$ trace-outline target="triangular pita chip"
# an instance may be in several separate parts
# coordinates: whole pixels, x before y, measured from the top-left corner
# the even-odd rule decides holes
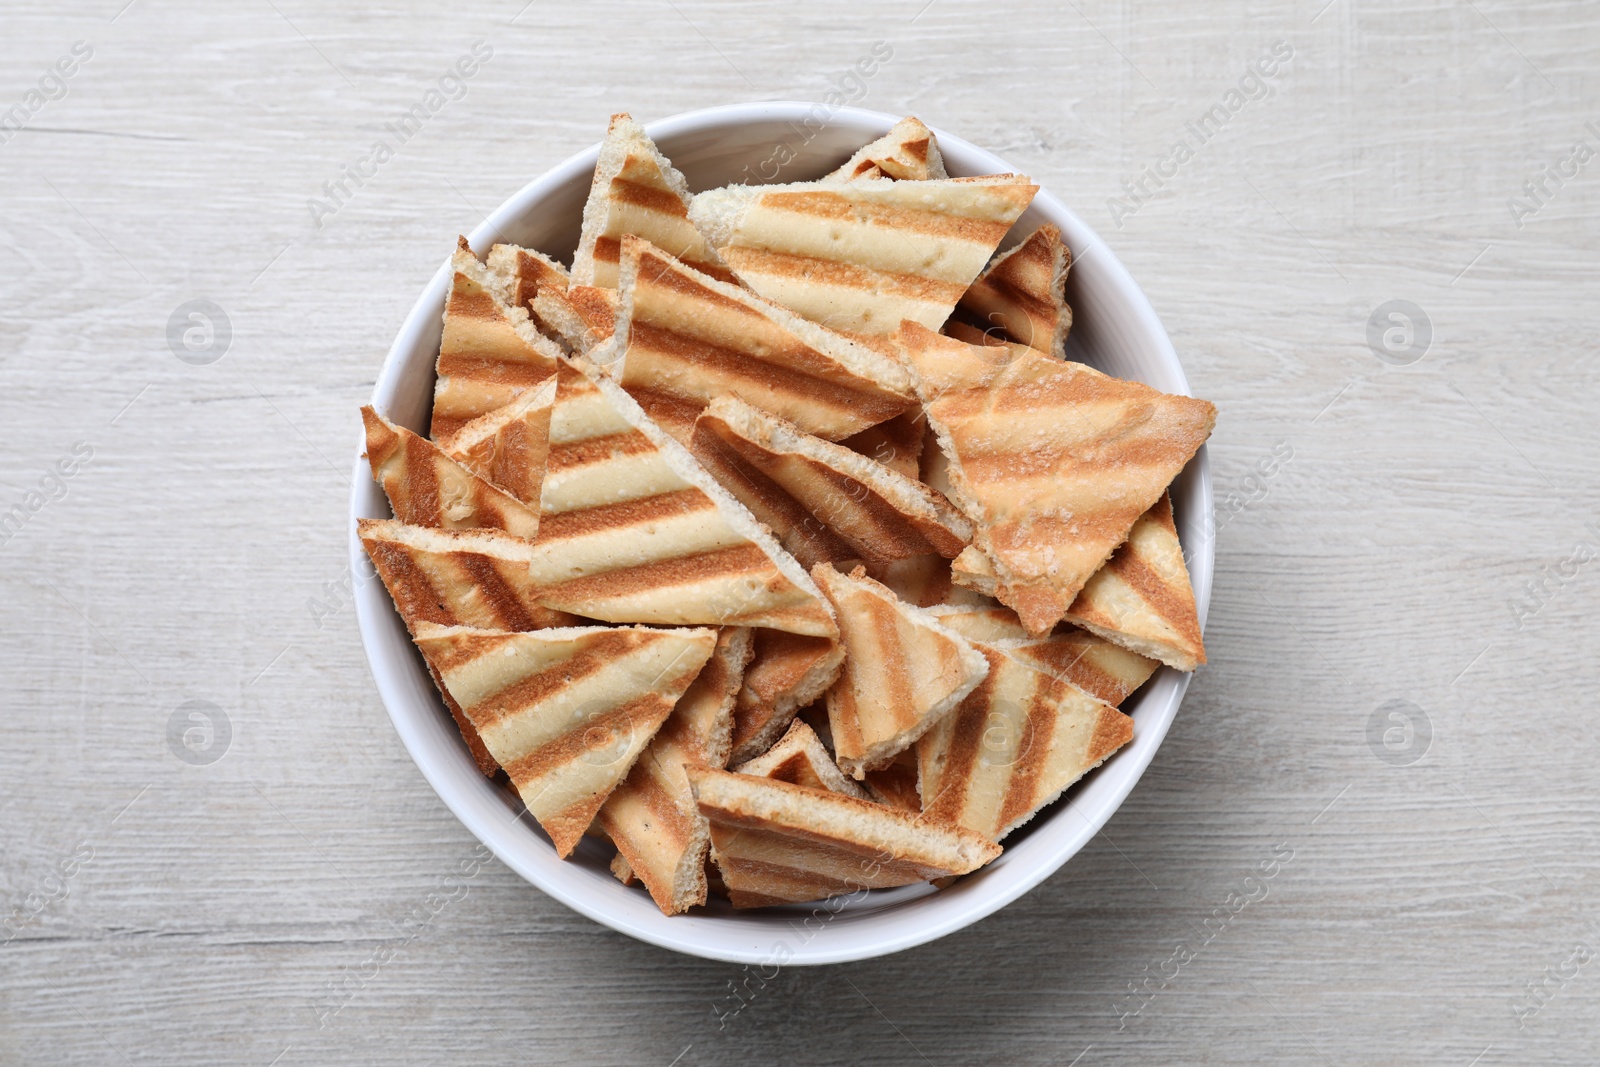
[[[763,520],[803,565],[859,559],[876,568],[915,555],[934,553],[953,558],[971,541],[972,525],[947,499],[921,483],[841,445],[818,438],[729,394],[715,399],[699,417],[690,448],[714,474],[728,450],[763,476],[758,482],[730,476],[718,480]],[[831,531],[849,548],[845,554],[813,552],[812,532]]]
[[[418,623],[510,631],[527,631],[574,625],[577,617],[541,606],[528,574],[530,543],[492,529],[450,530],[409,525],[397,520],[358,519],[358,533],[378,573],[392,597],[401,616],[413,634]]]
[[[846,652],[839,640],[793,634],[771,629],[758,629],[755,634],[755,650],[736,701],[730,763],[742,763],[767,750],[786,731],[800,709],[819,699],[838,678]]]
[[[1029,179],[1012,174],[978,178],[899,182],[885,179],[761,186],[731,186],[698,194],[689,213],[739,279],[755,292],[814,321],[848,333],[891,335],[905,318],[936,330],[947,318],[1038,189]]]
[[[995,648],[979,644],[990,668],[984,682],[949,716],[927,733],[917,745],[924,819],[957,824],[998,842],[1132,738],[1133,720],[1073,686],[1028,667]]]
[[[361,408],[366,434],[366,451],[374,476],[387,494],[396,517],[408,524],[457,530],[481,528],[497,529],[530,541],[538,534],[539,513],[445,454],[436,444],[388,421],[368,406]]]
[[[531,306],[541,292],[565,293],[570,283],[570,274],[563,265],[543,253],[509,244],[497,244],[492,246],[484,261],[491,274],[510,281],[506,291],[506,302],[515,307],[530,309],[530,320],[537,329],[546,334],[552,333],[551,326],[532,310]]]
[[[1048,636],[1032,637],[1011,609],[996,605],[991,607],[953,606],[930,609],[939,620],[969,640],[992,645],[1029,666],[1075,686],[1102,701],[1117,707],[1161,666],[1159,662],[1116,645],[1102,637],[1075,626],[1063,624]]]
[[[574,284],[616,288],[620,238],[629,234],[645,238],[695,268],[730,282],[733,278],[687,216],[691,197],[682,174],[663,156],[645,132],[626,112],[613,115],[602,147],[583,216],[582,231],[572,270]]]
[[[503,406],[550,375],[561,347],[540,333],[530,321],[528,309],[513,303],[518,279],[492,271],[479,262],[463,240],[452,258],[452,280],[445,306],[430,433],[436,440],[448,435],[470,420]]]
[[[397,520],[358,519],[358,532],[377,572],[391,596],[402,619],[414,635],[419,623],[471,626],[512,631],[525,631],[577,624],[576,617],[538,605],[527,575],[528,542],[491,529],[453,531],[408,525]],[[492,777],[499,767],[430,664],[430,671],[481,772]]]
[[[1065,342],[1073,316],[1064,296],[1071,255],[1055,226],[1045,223],[1021,243],[998,255],[960,300],[959,307],[985,329],[998,327],[1005,338],[1059,359],[1065,360]]]
[[[1153,504],[1211,433],[1216,407],[1203,400],[1159,392],[1141,384],[1113,378],[1076,363],[1060,362],[1031,351],[999,366],[985,358],[986,348],[965,344],[907,322],[899,338],[916,375],[925,411],[948,461],[951,498],[977,525],[974,540],[996,567],[1000,597],[1016,610],[1030,633],[1042,634],[1054,626],[1090,577],[1126,537],[1136,519]]]
[[[556,375],[552,375],[504,407],[474,419],[438,442],[446,454],[530,506],[537,508],[547,461],[550,417],[556,393]]]
[[[752,650],[750,629],[730,626],[720,631],[713,654],[626,777],[600,809],[598,823],[617,847],[622,864],[613,864],[614,874],[621,868],[641,880],[662,912],[671,915],[706,901],[705,873],[710,828],[697,809],[689,785],[687,765],[721,767],[727,756],[734,698]]]
[[[576,285],[559,292],[553,289],[542,290],[532,303],[533,311],[574,355],[588,356],[614,335],[618,292],[613,289]]]
[[[692,270],[644,240],[624,237],[616,335],[607,347],[594,354],[657,422],[681,441],[687,441],[696,415],[715,397],[731,392],[828,440],[838,440],[900,414],[914,406],[909,376],[895,358],[850,340],[741,289]]]
[[[566,857],[582,838],[598,810],[631,767],[711,655],[717,638],[714,630],[587,627],[512,633],[420,624],[415,641],[513,783],[528,809],[550,835],[559,856]]]
[[[885,136],[864,146],[842,165],[827,175],[826,179],[844,181],[885,177],[902,180],[944,179],[948,177],[934,134],[916,118],[907,116],[895,124]]]
[[[863,788],[844,775],[812,729],[799,719],[792,722],[786,734],[767,752],[734,768],[737,773],[770,778],[809,788],[828,791],[867,800],[871,799]]]
[[[999,856],[1001,847],[959,827],[930,824],[909,813],[841,794],[826,792],[771,779],[713,770],[694,770],[689,773],[700,811],[710,819],[713,853],[735,908],[810,901],[875,888],[888,888],[969,872]]]
[[[920,461],[926,436],[926,423],[919,408],[904,413],[845,439],[840,443],[860,454],[873,459],[908,478],[920,479]]]
[[[1158,660],[1181,671],[1192,671],[1206,660],[1194,596],[1173,516],[1170,494],[1165,494],[1135,523],[1129,537],[1100,570],[1091,577],[1068,611],[1065,619],[1127,649]]]
[[[591,369],[583,370],[563,357],[551,427],[551,443],[541,501],[541,527],[529,569],[545,605],[612,622],[767,626],[830,638],[837,635],[832,613],[805,572],[733,497],[720,487],[679,444],[660,430],[618,385]]]
[[[828,696],[829,725],[839,766],[859,780],[868,769],[884,766],[957,706],[982,680],[988,669],[983,657],[967,641],[924,610],[903,603],[889,589],[867,577],[860,568],[847,577],[823,563],[813,569],[813,577],[835,607],[846,652],[844,669]]]

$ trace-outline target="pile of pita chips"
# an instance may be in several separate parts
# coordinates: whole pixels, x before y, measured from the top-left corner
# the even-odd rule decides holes
[[[909,117],[818,181],[691,192],[683,177],[628,115],[615,115],[601,150],[571,270],[540,251],[496,244],[481,263],[463,240],[453,256],[429,438],[363,408],[368,457],[396,517],[359,520],[358,532],[480,770],[512,787],[561,855],[613,846],[612,872],[671,916],[726,895],[736,908],[791,904],[932,880],[940,886],[995,859],[1005,838],[1132,739],[1134,720],[1116,709],[1163,666],[1193,671],[1206,656],[1167,487],[1211,431],[1214,408],[1066,362],[1068,247],[1054,226],[1039,226],[998,252],[1037,188],[1022,175],[949,178],[933,131]]]

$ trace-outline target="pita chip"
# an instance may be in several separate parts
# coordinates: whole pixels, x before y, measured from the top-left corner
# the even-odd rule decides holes
[[[889,589],[867,577],[860,567],[849,577],[822,563],[811,572],[836,610],[847,655],[839,679],[827,693],[830,730],[839,767],[860,780],[868,770],[884,766],[956,707],[982,680],[989,667],[969,642],[925,611],[902,602]]]
[[[582,838],[598,810],[625,776],[713,653],[717,633],[709,628],[660,630],[638,627],[576,627],[517,633],[423,624],[419,626],[415,641],[512,782],[531,813],[552,838],[559,856],[566,857]]]
[[[479,262],[462,237],[451,262],[451,283],[445,306],[430,433],[436,440],[452,433],[471,420],[503,406],[553,373],[560,346],[537,331],[526,307],[514,303],[518,279],[496,272]]]
[[[984,681],[948,716],[927,733],[917,745],[924,816],[927,820],[956,824],[998,842],[1132,738],[1133,720],[1075,687],[1024,665],[992,646],[977,645],[990,666]]]
[[[1065,342],[1073,317],[1064,295],[1071,256],[1057,227],[1045,223],[1019,244],[999,254],[962,297],[958,307],[984,329],[998,328],[1005,339],[1019,343],[1060,360],[1065,360]]]
[[[444,453],[438,445],[388,421],[368,406],[361,409],[366,431],[366,453],[375,478],[383,487],[396,517],[407,524],[456,530],[482,528],[496,529],[529,541],[538,534],[539,513]]]
[[[737,773],[765,777],[809,788],[843,794],[865,800],[871,799],[863,788],[844,775],[810,726],[796,718],[781,739],[767,752],[734,768]]]
[[[920,180],[948,178],[934,134],[916,118],[907,116],[895,124],[885,136],[864,146],[842,165],[825,177],[829,180],[848,181],[866,178],[888,178],[900,180]]]
[[[727,626],[720,631],[712,657],[685,692],[628,775],[599,810],[598,823],[618,848],[620,863],[613,863],[613,872],[641,880],[664,915],[676,914],[705,901],[707,890],[705,874],[710,828],[696,807],[689,785],[688,766],[721,767],[726,760],[730,739],[733,701],[753,649],[750,629]]]
[[[969,872],[999,856],[1001,847],[961,827],[926,823],[913,814],[842,794],[812,789],[768,778],[697,768],[689,774],[700,811],[710,820],[714,856],[735,908],[804,902],[875,888],[888,888]]]
[[[1030,636],[1012,609],[996,606],[948,606],[931,609],[941,622],[973,642],[981,642],[1004,651],[1018,661],[1068,683],[1109,704],[1117,707],[1161,666],[1158,661],[1130,651],[1078,626],[1063,624],[1050,634],[1040,637]]]
[[[447,455],[531,507],[537,508],[548,455],[550,417],[556,393],[556,375],[552,375],[543,382],[531,388],[504,407],[473,420],[438,442]]]
[[[760,629],[755,632],[755,653],[745,673],[735,706],[730,763],[741,764],[767,750],[783,735],[799,711],[819,699],[838,678],[845,656],[845,648],[838,640],[794,634],[772,629]]]
[[[626,234],[642,237],[693,268],[730,282],[733,278],[687,215],[691,197],[682,174],[666,159],[644,131],[626,112],[613,115],[602,147],[583,216],[582,231],[571,272],[575,285],[616,288],[621,241]]]
[[[971,541],[972,525],[946,498],[926,486],[848,448],[814,436],[729,394],[715,399],[698,418],[690,449],[714,472],[728,449],[763,476],[759,481],[724,478],[721,482],[766,522],[804,565],[861,560],[876,568],[912,556],[933,553],[953,558]],[[826,552],[814,551],[808,534],[825,527],[849,548],[842,556],[830,543]]]
[[[832,441],[847,437],[909,410],[914,403],[909,376],[895,358],[839,335],[737,287],[693,270],[644,240],[623,237],[619,304],[614,339],[594,356],[633,395],[648,414],[682,442],[688,441],[696,416],[714,397],[731,393],[787,419],[808,432]]]
[[[698,194],[689,213],[737,277],[758,294],[836,331],[891,336],[906,318],[934,330],[944,323],[1038,189],[1029,179],[1013,174],[974,178],[903,181],[869,179],[762,186],[731,186]]]
[[[1209,435],[1216,415],[1213,404],[1107,376],[1079,364],[1057,361],[1031,350],[1009,361],[991,362],[982,346],[969,345],[908,322],[899,338],[915,374],[927,417],[947,458],[951,498],[976,525],[974,543],[995,567],[1000,598],[1016,610],[1031,634],[1045,634],[1059,621],[1090,577],[1126,538],[1136,519],[1153,505]]]
[[[551,289],[542,290],[533,302],[532,309],[538,317],[549,325],[549,329],[573,355],[589,357],[614,335],[618,293],[613,289],[574,285],[563,291]]]

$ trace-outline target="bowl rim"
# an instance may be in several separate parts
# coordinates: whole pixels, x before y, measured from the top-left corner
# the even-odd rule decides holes
[[[1076,814],[1079,825],[1045,849],[1035,840],[1023,863],[1004,863],[1011,850],[985,869],[936,894],[924,886],[873,892],[900,895],[895,904],[926,900],[927,922],[892,924],[896,931],[867,936],[866,925],[900,907],[862,915],[846,924],[852,935],[806,937],[797,951],[782,940],[766,946],[767,933],[716,933],[718,926],[735,926],[719,916],[664,916],[655,910],[619,909],[621,897],[596,890],[598,880],[574,876],[532,861],[521,846],[532,836],[554,856],[550,844],[489,791],[502,789],[471,768],[476,786],[459,775],[465,747],[442,744],[438,720],[443,707],[429,681],[423,691],[389,651],[398,617],[380,581],[354,581],[357,624],[376,688],[403,745],[436,793],[470,832],[528,882],[580,914],[639,940],[693,956],[735,963],[817,965],[878,957],[929,942],[995,913],[1052,875],[1099,832],[1143,776],[1176,716],[1192,676],[1160,667],[1140,704],[1135,741],[1112,758],[1118,768],[1112,789],[1088,813],[1078,808],[1081,783],[1037,821],[1042,825]],[[1141,288],[1096,232],[1043,186],[1032,204],[1067,234],[1076,267],[1090,260],[1134,320],[1139,343],[1165,369],[1165,391],[1189,394],[1187,379],[1166,331]],[[886,130],[901,116],[856,107],[830,107],[802,100],[715,106],[647,123],[646,132],[659,144],[684,136],[769,121],[797,122],[824,110],[828,122]],[[1182,497],[1180,536],[1193,553],[1187,556],[1200,624],[1204,629],[1214,572],[1213,491],[1208,453],[1203,446],[1178,478],[1175,499]],[[377,374],[370,403],[389,413],[415,348],[437,325],[451,268],[447,257],[409,311]],[[552,192],[593,172],[601,146],[598,142],[564,160],[518,190],[475,228],[469,239],[473,249],[483,249]],[[372,576],[357,530],[357,519],[387,508],[357,443],[348,521],[351,575]],[[932,127],[945,156],[959,156],[994,174],[1016,170],[1002,159],[953,134]],[[419,695],[433,706],[431,723],[418,712]],[[638,896],[607,875],[611,888]]]

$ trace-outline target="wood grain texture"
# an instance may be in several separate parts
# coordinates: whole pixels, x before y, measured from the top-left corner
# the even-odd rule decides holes
[[[82,40],[94,54],[0,151],[0,513],[84,441],[94,455],[0,550],[0,921],[0,1063],[963,1063],[1591,1064],[1600,1041],[1600,962],[1549,984],[1542,1008],[1518,1024],[1527,983],[1561,971],[1578,943],[1600,952],[1600,778],[1594,763],[1600,563],[1548,581],[1548,602],[1518,622],[1509,605],[1600,524],[1595,336],[1600,332],[1600,162],[1591,162],[1518,227],[1506,201],[1594,133],[1600,25],[1583,3],[1149,3],[769,2],[403,4],[339,10],[292,0],[224,7],[113,1],[76,11],[25,0],[3,16],[0,113]],[[1216,487],[1248,502],[1221,527],[1205,666],[1156,762],[1105,832],[1048,882],[987,921],[927,946],[864,964],[779,973],[722,1029],[713,1012],[745,973],[638,944],[566,911],[492,860],[469,878],[475,843],[419,776],[377,700],[341,585],[356,412],[404,315],[455,239],[527,180],[600,138],[607,114],[627,107],[643,122],[712,103],[821,96],[879,39],[895,50],[861,102],[955,131],[1022,166],[1100,229],[1162,314],[1197,393],[1217,402]],[[495,50],[467,87],[319,227],[307,204],[479,39]],[[1120,226],[1108,207],[1280,39],[1294,58]],[[223,359],[192,367],[168,348],[168,316],[201,297],[223,307],[233,334]],[[1368,315],[1395,298],[1423,307],[1432,347],[1410,366],[1386,365],[1368,347]],[[1433,739],[1414,766],[1386,764],[1368,744],[1368,719],[1390,699],[1423,708]],[[224,758],[191,766],[168,749],[169,718],[194,699],[222,708],[232,729]],[[1205,925],[1276,848],[1293,855],[1235,917]],[[1293,451],[1269,479],[1250,474],[1280,443]],[[430,914],[430,893],[466,894]]]

